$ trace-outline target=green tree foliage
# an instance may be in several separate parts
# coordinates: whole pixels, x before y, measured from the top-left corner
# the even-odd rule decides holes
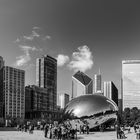
[[[132,126],[137,123],[140,123],[140,110],[136,107],[132,107],[134,108],[129,109],[131,108],[125,108],[122,115],[123,124],[125,125],[129,125]]]

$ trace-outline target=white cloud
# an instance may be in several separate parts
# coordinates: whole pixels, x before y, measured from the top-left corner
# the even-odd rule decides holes
[[[41,28],[36,26],[35,26],[34,25],[33,30],[39,30]]]
[[[65,55],[61,54],[59,54],[56,59],[57,59],[57,64],[58,66],[62,66],[69,61],[69,57]]]
[[[77,71],[79,70],[83,72],[85,72],[87,70],[92,68],[93,64],[93,58],[92,53],[88,47],[89,46],[84,45],[86,46],[78,47],[78,51],[77,52],[73,52],[72,57],[72,61],[70,62],[68,66],[69,68],[75,70],[73,71]]]
[[[37,32],[33,30],[32,32],[32,36],[35,37],[40,37],[40,36]]]
[[[19,45],[19,48],[25,53],[22,55],[15,58],[17,59],[15,65],[17,67],[18,67],[26,65],[31,59],[30,52],[31,51],[40,51],[40,49],[38,49],[35,47],[27,46]]]
[[[50,40],[51,38],[51,36],[47,35],[42,39],[45,40]]]
[[[34,37],[31,35],[29,36],[23,36],[24,39],[32,41]]]
[[[18,43],[20,42],[20,39],[18,38],[13,42]]]
[[[33,30],[31,35],[27,36],[23,36],[24,39],[32,41],[36,36],[37,38],[41,36],[37,33],[37,32]]]

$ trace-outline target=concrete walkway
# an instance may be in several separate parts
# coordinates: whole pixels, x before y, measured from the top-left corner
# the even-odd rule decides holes
[[[44,133],[43,131],[39,131],[35,130],[33,134],[29,134],[28,132],[24,132],[12,131],[0,131],[0,140],[50,140],[46,138],[44,138]],[[93,132],[88,135],[86,134],[82,135],[84,134],[78,134],[78,138],[76,139],[81,140],[117,140],[116,136],[116,132],[115,131],[112,131],[108,132]],[[133,132],[129,133],[129,135],[126,131],[125,133],[127,137],[125,140],[136,140],[136,134]]]

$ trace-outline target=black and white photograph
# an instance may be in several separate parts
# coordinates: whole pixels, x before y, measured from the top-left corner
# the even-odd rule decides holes
[[[119,139],[126,140],[140,140],[140,0],[0,0],[0,140],[92,140],[115,140]]]

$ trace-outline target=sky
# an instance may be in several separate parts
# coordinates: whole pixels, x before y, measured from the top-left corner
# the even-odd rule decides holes
[[[102,76],[102,81],[113,81],[118,89],[120,95],[121,84],[122,60],[140,59],[140,7],[139,9],[140,1],[138,0],[119,0],[115,1],[109,0],[58,0],[0,0],[0,55],[5,59],[5,65],[14,67],[20,69],[24,69],[26,73],[25,82],[26,85],[35,84],[35,66],[36,58],[40,57],[46,54],[50,55],[58,60],[58,66],[57,70],[58,74],[57,79],[58,83],[57,88],[58,93],[67,92],[65,93],[71,94],[72,81],[71,77],[76,71],[80,70],[84,72],[92,78],[94,78],[94,74],[98,74],[99,68]]]

